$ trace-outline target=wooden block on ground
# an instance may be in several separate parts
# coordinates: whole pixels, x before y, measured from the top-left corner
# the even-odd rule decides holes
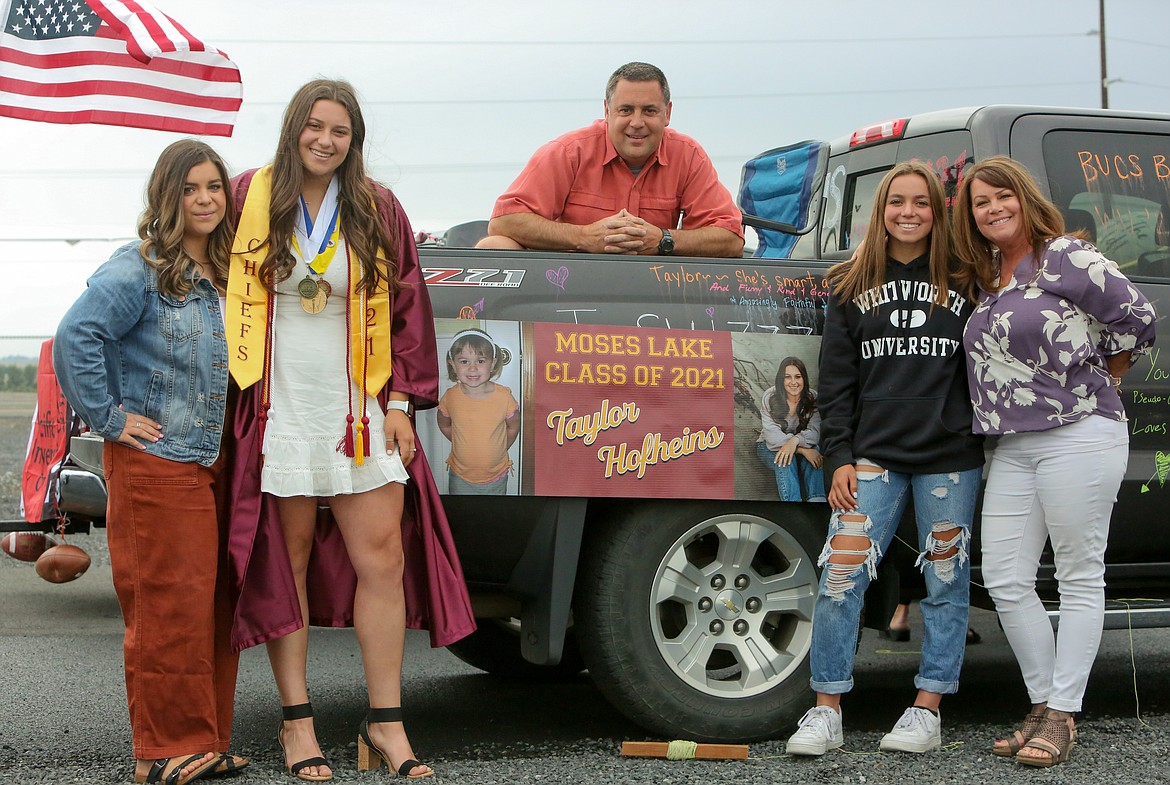
[[[708,744],[700,743],[696,746],[693,758],[711,760],[738,759],[747,759],[749,751],[748,745],[734,744]],[[663,758],[667,757],[669,742],[652,742],[624,741],[622,745],[621,755],[631,757],[656,757]]]

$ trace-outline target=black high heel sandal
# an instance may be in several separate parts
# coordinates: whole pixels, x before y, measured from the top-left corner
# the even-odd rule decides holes
[[[357,743],[358,751],[358,771],[364,771],[380,768],[384,760],[388,769],[407,779],[420,779],[434,776],[434,769],[422,774],[409,774],[414,767],[426,765],[412,758],[406,760],[394,771],[389,756],[378,747],[369,736],[368,729],[369,723],[390,722],[403,722],[401,707],[392,708],[370,708],[366,718],[360,724]]]
[[[908,642],[911,638],[911,632],[909,627],[903,628],[897,628],[888,626],[883,630],[879,631],[881,637],[896,642]]]
[[[302,773],[304,769],[314,766],[330,766],[329,762],[323,756],[316,756],[292,764],[287,767],[288,772],[293,776],[301,780],[317,782],[329,781],[333,779],[333,774],[317,775]],[[282,706],[282,722],[277,731],[277,741],[287,759],[287,754],[283,740],[284,721],[289,721],[309,718],[313,716],[312,706],[309,702],[291,706]]]

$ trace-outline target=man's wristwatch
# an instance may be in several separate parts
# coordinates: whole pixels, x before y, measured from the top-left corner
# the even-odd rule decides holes
[[[673,254],[675,247],[674,239],[668,229],[662,229],[662,237],[657,248],[657,253],[664,256]]]

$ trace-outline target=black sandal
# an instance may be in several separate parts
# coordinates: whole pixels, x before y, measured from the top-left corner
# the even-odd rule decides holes
[[[214,777],[232,774],[245,768],[250,765],[250,760],[245,757],[224,752],[216,763],[205,776]]]
[[[333,779],[333,774],[317,775],[302,773],[304,769],[314,766],[330,766],[329,762],[323,756],[315,756],[287,766],[288,773],[301,780],[317,782],[329,781]],[[282,724],[278,727],[277,740],[287,759],[287,755],[282,736],[284,728],[284,721],[298,720],[312,717],[313,713],[311,703],[306,703],[290,706],[282,706]]]
[[[369,723],[392,722],[403,722],[401,707],[370,709],[366,718],[360,725],[357,743],[358,749],[358,771],[364,771],[380,768],[384,760],[388,770],[393,770],[389,756],[378,747],[369,736],[368,729]],[[411,769],[426,765],[412,758],[404,761],[395,771],[398,775],[407,779],[420,779],[434,776],[434,770],[430,769],[422,774],[410,774]]]
[[[888,625],[884,630],[879,630],[879,633],[882,638],[896,642],[908,642],[911,638],[911,632],[909,627],[901,628],[896,628]]]
[[[207,753],[193,755],[174,767],[164,778],[164,773],[173,758],[162,758],[154,761],[146,776],[142,778],[136,773],[134,779],[136,783],[158,783],[162,785],[185,785],[210,773],[213,768],[220,762],[220,758],[214,758],[198,768],[185,778],[182,775],[182,769],[190,764],[203,758]]]

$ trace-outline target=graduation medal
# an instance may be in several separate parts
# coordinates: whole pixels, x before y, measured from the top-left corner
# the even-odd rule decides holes
[[[306,258],[307,271],[305,277],[298,283],[297,288],[302,309],[311,315],[323,311],[332,292],[330,284],[323,278],[337,250],[340,232],[339,205],[336,205],[329,226],[331,230],[321,243],[314,258],[310,260]],[[294,233],[292,241],[298,253],[304,256]],[[302,206],[306,220],[308,221],[307,208],[302,198]]]
[[[309,314],[317,314],[326,308],[328,296],[324,288],[317,286],[316,294],[312,297],[308,298],[303,295],[300,298],[301,308]]]
[[[297,288],[300,296],[303,300],[316,298],[320,288],[316,280],[307,274],[299,283]]]

